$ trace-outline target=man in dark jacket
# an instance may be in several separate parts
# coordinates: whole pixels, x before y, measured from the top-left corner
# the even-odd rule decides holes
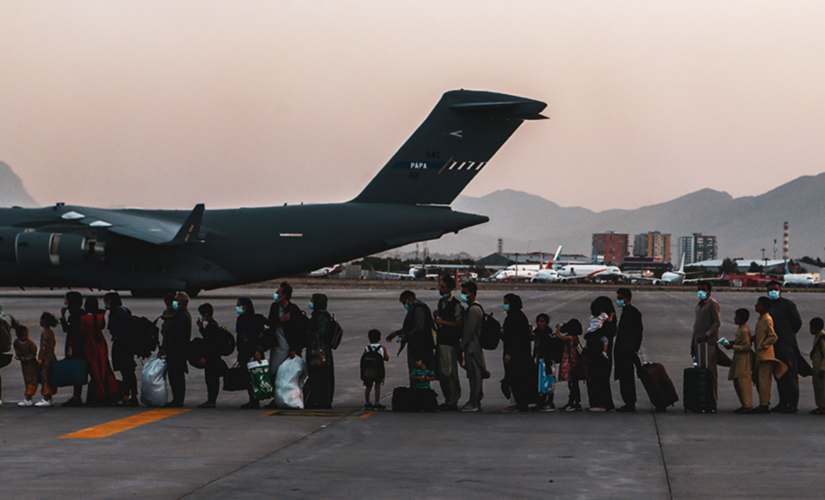
[[[781,297],[782,292],[780,282],[772,282],[767,285],[768,295],[773,304],[768,313],[773,320],[774,330],[778,338],[774,346],[775,357],[786,364],[788,368],[787,372],[777,380],[777,389],[779,393],[779,404],[770,410],[773,412],[794,413],[798,411],[799,392],[798,367],[799,349],[796,336],[802,325],[802,321],[795,304],[788,299]]]
[[[187,362],[188,351],[192,328],[192,320],[188,310],[189,296],[184,292],[178,292],[173,303],[175,314],[172,320],[167,334],[160,349],[159,356],[166,356],[168,378],[172,393],[172,400],[163,407],[183,407],[185,396],[185,375],[188,371]]]
[[[438,308],[433,314],[437,332],[437,340],[435,370],[445,401],[439,408],[441,411],[458,410],[458,404],[461,394],[461,388],[458,370],[458,348],[463,331],[463,318],[464,312],[460,302],[451,294],[456,285],[454,279],[449,276],[445,276],[438,282],[438,290],[441,297],[438,303]]]
[[[636,370],[641,366],[638,354],[642,342],[643,332],[642,314],[631,304],[632,292],[626,288],[620,288],[617,292],[617,306],[622,308],[614,349],[615,368],[614,377],[620,384],[620,391],[624,405],[616,410],[620,412],[634,412],[636,401]]]
[[[418,359],[422,359],[427,367],[432,366],[433,353],[435,348],[435,343],[433,337],[433,321],[431,312],[428,306],[416,298],[412,291],[406,290],[400,296],[399,300],[407,311],[402,328],[389,334],[386,340],[391,341],[396,337],[400,337],[407,348],[408,372],[412,372]]]
[[[213,319],[214,309],[210,303],[204,303],[198,307],[199,317],[197,324],[203,340],[203,349],[201,363],[204,368],[204,375],[207,388],[207,401],[197,407],[201,408],[215,408],[217,398],[220,388],[220,378],[225,374],[227,367],[222,358],[223,340],[228,333]]]

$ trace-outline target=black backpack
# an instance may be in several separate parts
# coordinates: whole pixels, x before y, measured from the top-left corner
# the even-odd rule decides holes
[[[494,350],[498,347],[501,337],[501,325],[499,321],[495,319],[492,315],[484,313],[483,307],[479,304],[475,303],[471,305],[480,307],[483,315],[480,339],[481,347],[485,350]]]
[[[12,347],[12,336],[11,331],[17,322],[9,315],[5,316],[12,321],[4,320],[0,321],[0,353],[7,353],[11,351]]]
[[[228,356],[232,354],[235,350],[236,345],[234,336],[228,331],[226,327],[221,327],[220,334],[216,340],[216,343],[218,347],[218,350],[221,356]]]
[[[149,358],[159,345],[159,329],[157,326],[157,319],[153,322],[145,317],[131,316],[128,326],[128,334],[134,355],[144,359]]]
[[[362,355],[360,363],[361,380],[365,382],[374,382],[376,383],[382,381],[385,377],[384,356],[379,352],[381,348],[375,348],[371,346],[368,346],[367,351]]]

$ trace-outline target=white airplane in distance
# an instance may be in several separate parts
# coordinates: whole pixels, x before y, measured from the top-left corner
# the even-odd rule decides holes
[[[676,271],[668,271],[662,274],[662,278],[651,278],[643,276],[639,277],[633,277],[633,279],[648,281],[655,285],[669,284],[670,285],[681,285],[685,283],[686,274],[684,270],[685,255],[683,253],[680,268]]]
[[[335,275],[341,273],[344,269],[343,264],[337,264],[331,267],[325,267],[309,273],[309,277],[325,277]]]
[[[559,246],[553,260],[549,263],[545,269],[541,269],[533,281],[542,282],[569,282],[592,279],[627,278],[618,267],[605,265],[591,264],[568,264],[560,267],[557,261],[563,246]]]
[[[787,285],[798,286],[811,286],[816,284],[815,281],[814,276],[810,274],[791,274],[789,270],[787,258],[785,261],[785,273],[783,277],[783,286],[789,286]]]

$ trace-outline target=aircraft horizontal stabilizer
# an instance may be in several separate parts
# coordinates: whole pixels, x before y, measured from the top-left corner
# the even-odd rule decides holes
[[[72,219],[77,219],[80,224],[97,228],[103,228],[110,232],[157,245],[174,246],[197,241],[205,206],[199,203],[190,213],[183,224],[165,217],[158,217],[154,212],[139,210],[108,210],[83,207],[72,207]]]

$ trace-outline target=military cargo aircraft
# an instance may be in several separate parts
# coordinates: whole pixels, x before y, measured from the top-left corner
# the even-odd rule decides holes
[[[525,120],[543,119],[544,102],[492,92],[458,90],[445,93],[427,118],[357,197],[347,203],[209,210],[201,203],[191,211],[122,209],[115,210],[60,204],[39,209],[0,209],[0,286],[35,287],[79,287],[107,290],[128,290],[139,296],[155,295],[174,290],[184,290],[195,296],[199,291],[268,280],[312,270],[421,241],[429,240],[489,221],[485,216],[454,211],[448,206]]]

